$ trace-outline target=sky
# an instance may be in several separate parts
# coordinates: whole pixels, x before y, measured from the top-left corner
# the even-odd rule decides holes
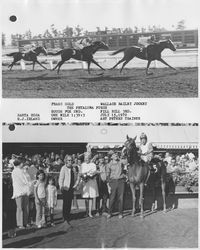
[[[103,29],[106,25],[108,28],[119,27],[124,28],[137,26],[139,27],[151,25],[159,25],[167,29],[172,30],[175,25],[181,20],[184,19],[186,23],[186,27],[189,29],[198,28],[199,18],[200,0],[1,0],[2,13],[1,14],[1,31],[6,34],[7,39],[12,33],[23,33],[30,29],[33,34],[43,33],[47,29],[49,29],[51,24],[54,24],[57,29],[62,30],[68,25],[74,27],[79,24],[80,26],[89,31],[95,31],[97,26]],[[12,23],[9,19],[10,15],[17,15],[17,21]]]

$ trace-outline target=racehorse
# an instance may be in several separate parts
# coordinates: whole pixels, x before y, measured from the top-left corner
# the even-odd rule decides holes
[[[94,54],[99,50],[101,49],[108,50],[108,47],[104,42],[100,41],[95,41],[90,45],[80,50],[71,48],[64,49],[59,51],[56,53],[49,52],[48,55],[57,55],[61,54],[61,60],[53,69],[54,71],[57,67],[57,73],[59,73],[61,67],[64,62],[69,60],[71,58],[82,61],[86,61],[88,65],[88,72],[90,75],[90,64],[93,63],[103,70],[106,70],[103,68],[94,60],[93,55]]]
[[[42,54],[47,55],[47,52],[45,48],[41,46],[40,46],[30,51],[25,53],[21,52],[14,52],[6,55],[9,56],[13,56],[14,60],[13,61],[8,67],[11,70],[14,64],[22,59],[26,61],[32,61],[33,63],[33,69],[34,71],[35,63],[37,63],[42,67],[45,69],[48,69],[40,63],[37,59],[37,57],[40,53],[44,53]]]
[[[130,185],[132,196],[133,207],[132,208],[132,216],[136,215],[135,214],[136,202],[136,186],[139,186],[140,190],[139,204],[140,206],[140,217],[143,218],[144,208],[143,210],[144,193],[144,186],[150,174],[150,167],[142,160],[141,159],[137,151],[136,142],[135,144],[136,137],[134,138],[130,138],[127,134],[127,139],[124,145],[124,147],[122,151],[122,156],[126,156],[127,157],[127,161],[129,165],[128,170],[128,178]],[[166,211],[166,207],[165,186],[165,179],[166,171],[162,161],[159,160],[153,163],[157,165],[156,166],[158,171],[158,175],[161,179],[161,183],[163,200],[163,209],[165,213]],[[155,190],[154,188],[152,210],[156,209],[155,208]]]
[[[124,57],[115,65],[110,69],[113,69],[118,65],[123,62],[124,62],[121,68],[120,73],[121,73],[126,64],[135,57],[148,61],[146,70],[146,74],[153,74],[148,72],[149,67],[152,61],[157,60],[161,62],[166,65],[172,69],[177,70],[171,66],[161,58],[161,54],[163,50],[168,48],[169,49],[173,51],[176,51],[176,49],[173,43],[170,39],[158,42],[149,45],[145,48],[143,48],[136,46],[129,47],[118,50],[112,53],[111,55],[115,55],[121,52],[124,52]],[[148,50],[148,54],[147,52]]]

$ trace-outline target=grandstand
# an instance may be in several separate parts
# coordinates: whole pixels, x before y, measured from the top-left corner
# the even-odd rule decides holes
[[[153,33],[151,32],[140,33],[126,34],[118,34],[114,33],[106,34],[93,34],[89,36],[94,40],[100,40],[108,44],[110,50],[115,50],[124,47],[138,45],[138,40],[144,37],[149,37],[154,34],[157,41],[160,40],[170,38],[177,47],[178,48],[198,48],[198,30],[196,29],[194,30],[179,30],[173,31],[157,32]],[[18,43],[19,50],[23,50],[24,46],[34,43],[37,46],[44,46],[48,49],[62,49],[67,47],[71,47],[72,42],[74,42],[84,37],[85,36],[79,37],[64,37],[46,38],[26,40],[19,40]]]

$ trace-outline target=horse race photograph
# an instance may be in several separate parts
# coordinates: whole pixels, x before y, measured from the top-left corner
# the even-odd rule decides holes
[[[198,142],[198,123],[138,123],[116,124],[88,123],[76,125],[68,123],[62,124],[52,123],[48,124],[4,123],[2,127],[2,188],[2,244],[4,248],[66,248],[102,248],[120,248],[124,249],[141,248],[198,248],[198,173],[199,165]]]
[[[198,21],[199,12],[197,6],[199,6],[198,0],[173,0],[172,2],[155,0],[151,1],[147,0],[138,1],[134,0],[85,0],[81,1],[63,0],[56,1],[50,0],[29,1],[24,3],[18,0],[3,0],[2,23],[2,98],[163,98],[198,97]]]

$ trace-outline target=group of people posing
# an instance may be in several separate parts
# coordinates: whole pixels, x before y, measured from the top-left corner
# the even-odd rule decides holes
[[[16,216],[17,226],[21,229],[28,228],[35,219],[35,224],[38,228],[45,227],[48,223],[54,227],[54,210],[57,204],[57,187],[61,190],[63,201],[63,208],[62,210],[65,227],[70,227],[70,216],[72,201],[77,192],[85,199],[86,216],[93,217],[93,210],[96,210],[95,215],[105,214],[109,219],[112,215],[115,202],[118,206],[119,218],[123,218],[123,200],[125,184],[127,177],[127,164],[126,159],[122,159],[119,152],[113,151],[106,155],[102,156],[97,155],[93,156],[90,148],[88,147],[86,152],[78,157],[81,158],[76,162],[73,156],[68,154],[64,157],[62,166],[59,173],[58,186],[55,183],[55,177],[49,174],[41,167],[37,168],[33,165],[29,166],[26,160],[21,156],[15,156],[10,160],[14,167],[11,174],[12,178],[12,184],[13,190],[12,199],[15,199],[16,205]],[[153,147],[147,143],[147,137],[143,133],[140,138],[141,139],[140,154],[144,161],[149,161],[153,154]],[[34,217],[33,208],[37,211]],[[83,161],[80,160],[83,157]]]
[[[122,158],[122,154],[116,151],[112,151],[107,154],[101,155],[98,154],[93,156],[91,149],[88,147],[86,152],[75,157],[72,155],[67,154],[63,157],[63,151],[61,156],[56,159],[54,154],[54,162],[61,163],[62,167],[59,170],[59,177],[57,182],[54,175],[49,173],[42,163],[44,161],[50,160],[51,156],[40,160],[40,165],[36,166],[33,164],[27,164],[28,160],[21,156],[16,156],[11,159],[9,164],[13,164],[14,168],[11,173],[12,179],[12,186],[13,190],[12,197],[15,201],[16,205],[16,218],[17,226],[21,229],[30,227],[33,221],[37,228],[45,227],[48,225],[55,226],[54,219],[54,210],[57,204],[57,200],[58,188],[61,192],[63,201],[62,210],[64,228],[67,230],[70,226],[72,201],[79,195],[85,200],[86,216],[93,218],[94,216],[105,215],[108,219],[113,215],[113,211],[118,207],[118,214],[119,218],[123,218],[123,205],[125,184],[127,180],[128,163],[126,158]],[[138,153],[143,161],[149,166],[154,154],[152,144],[147,141],[147,135],[143,133],[140,136],[140,143]],[[173,172],[173,159],[168,153],[164,160],[167,164],[167,168],[169,172]],[[36,214],[33,213],[35,209]],[[12,236],[16,234],[14,232]]]

